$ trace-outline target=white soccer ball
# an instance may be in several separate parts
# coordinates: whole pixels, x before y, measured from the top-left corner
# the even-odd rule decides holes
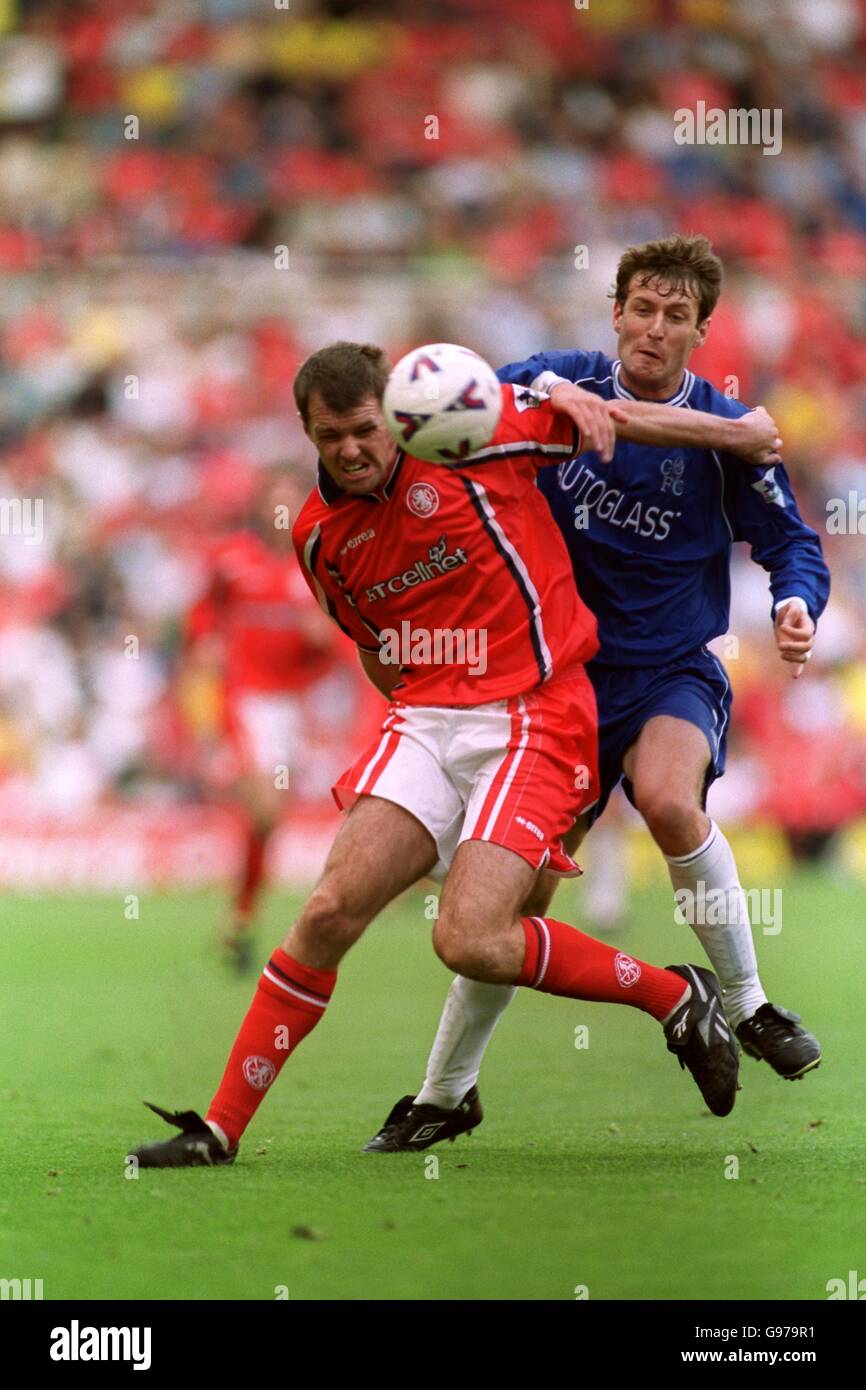
[[[436,343],[417,348],[403,357],[392,371],[384,391],[383,408],[388,428],[399,445],[408,454],[431,463],[453,466],[490,442],[498,425],[502,406],[501,387],[493,369],[484,359],[470,349],[450,343]]]

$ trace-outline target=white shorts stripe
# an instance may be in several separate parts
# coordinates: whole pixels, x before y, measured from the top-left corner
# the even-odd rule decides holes
[[[512,762],[487,821],[481,833],[480,839],[487,840],[493,831],[499,814],[513,782],[516,771],[522,759],[528,741],[530,729],[530,718],[522,697],[517,696],[517,700],[522,719],[520,741],[514,753]]]
[[[394,737],[400,737],[389,729],[384,735],[375,753],[359,778],[355,786],[355,791],[360,794],[366,789],[371,779],[375,780],[376,771],[386,752],[390,741]]]
[[[724,666],[720,659],[712,652],[705,647],[703,649],[708,656],[715,661],[717,668],[725,683],[725,693],[727,694],[730,688],[730,683]],[[725,712],[719,729],[716,741],[716,757],[718,752],[728,719],[728,713]]]

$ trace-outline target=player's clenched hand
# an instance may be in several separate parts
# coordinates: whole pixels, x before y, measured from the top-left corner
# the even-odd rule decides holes
[[[758,407],[731,422],[734,429],[734,444],[729,451],[750,464],[758,466],[766,466],[781,462],[780,450],[783,445],[775,421],[763,407]]]
[[[782,660],[794,664],[793,677],[798,678],[802,673],[805,665],[811,657],[811,652],[814,645],[815,625],[808,613],[797,604],[789,603],[779,610],[775,619],[775,638]]]
[[[562,382],[554,386],[550,393],[550,400],[554,410],[568,415],[580,430],[584,447],[591,449],[598,453],[602,462],[609,463],[612,459],[616,441],[615,423],[609,412],[608,403],[599,397],[571,383]]]

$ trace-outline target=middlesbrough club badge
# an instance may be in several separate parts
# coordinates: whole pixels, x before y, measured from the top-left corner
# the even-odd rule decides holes
[[[243,1074],[247,1082],[253,1089],[264,1090],[269,1086],[276,1076],[276,1069],[270,1059],[256,1055],[252,1055],[245,1058],[242,1068]]]
[[[632,987],[639,979],[641,975],[641,969],[639,963],[627,954],[621,952],[616,955],[614,963],[616,975],[620,985],[624,988]]]
[[[408,489],[406,494],[407,506],[412,513],[422,518],[432,516],[439,508],[439,496],[435,487],[431,483],[421,482],[412,484]]]

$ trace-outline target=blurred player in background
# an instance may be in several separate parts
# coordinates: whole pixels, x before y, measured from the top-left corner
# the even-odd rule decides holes
[[[706,814],[707,787],[723,773],[732,694],[724,667],[705,645],[730,627],[730,545],[744,539],[770,578],[774,638],[781,658],[798,677],[811,655],[816,624],[829,595],[829,576],[818,536],[802,520],[779,454],[769,453],[760,471],[750,471],[724,450],[675,445],[663,448],[619,440],[610,463],[593,452],[539,476],[539,485],[566,540],[578,588],[598,619],[600,651],[588,667],[599,705],[601,797],[565,842],[573,853],[621,780],[662,852],[684,918],[693,927],[722,984],[727,1019],[749,1056],[765,1061],[784,1079],[798,1079],[820,1063],[820,1045],[789,1011],[769,1002],[759,976],[748,909],[731,848],[721,829]],[[650,400],[735,421],[748,410],[693,374],[685,366],[692,351],[704,343],[721,290],[722,265],[705,236],[674,236],[625,251],[619,263],[612,313],[620,358],[582,350],[542,353],[500,369],[499,379],[549,392],[554,409],[581,408],[585,390],[611,402]],[[481,1059],[499,1016],[515,992],[457,979],[449,994],[420,1093],[400,1099],[367,1151],[422,1147],[466,1128],[465,1100],[475,1096]],[[713,906],[701,911],[707,893]]]
[[[268,477],[262,484],[248,525],[206,546],[207,577],[205,591],[189,613],[186,632],[188,666],[209,672],[219,682],[222,727],[202,751],[206,772],[241,810],[244,830],[243,864],[218,938],[229,962],[242,971],[251,963],[255,907],[263,884],[268,843],[291,794],[294,770],[301,756],[302,700],[306,691],[325,674],[333,658],[332,629],[309,594],[292,547],[291,530],[304,499],[303,485],[287,470]]]

